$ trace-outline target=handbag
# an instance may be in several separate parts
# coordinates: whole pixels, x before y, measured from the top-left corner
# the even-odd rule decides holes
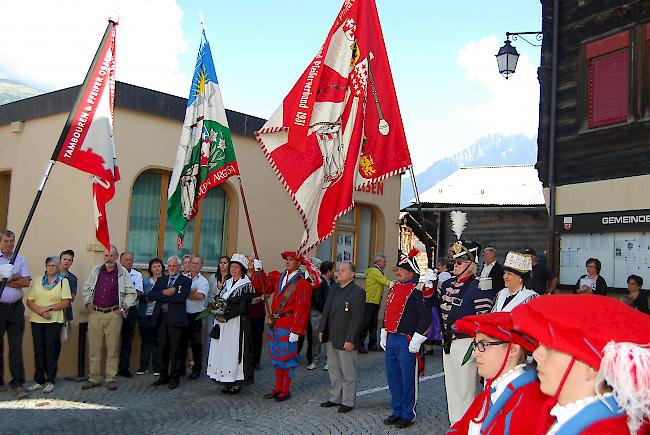
[[[219,339],[220,337],[220,325],[217,323],[216,323],[211,330],[209,334],[211,339]]]
[[[62,343],[67,342],[71,335],[72,329],[72,321],[68,320],[66,320],[63,325],[61,331],[60,339]]]

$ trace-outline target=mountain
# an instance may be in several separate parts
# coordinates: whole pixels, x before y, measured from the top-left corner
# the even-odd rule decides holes
[[[421,194],[454,172],[461,167],[489,166],[533,164],[537,161],[537,147],[536,138],[531,139],[523,135],[506,136],[500,135],[490,135],[479,139],[473,144],[451,157],[436,161],[425,171],[416,176],[417,190]],[[402,181],[400,208],[408,206],[414,197],[410,176],[405,176]]]
[[[40,91],[32,88],[22,83],[8,79],[0,78],[0,105],[5,104],[22,99],[34,96],[43,93]]]

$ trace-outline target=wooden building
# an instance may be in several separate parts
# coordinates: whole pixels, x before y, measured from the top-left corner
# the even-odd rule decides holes
[[[529,247],[534,248],[538,254],[542,255],[546,248],[548,217],[541,186],[534,165],[471,167],[461,168],[420,195],[423,213],[429,234],[436,239],[436,258],[446,257],[448,247],[457,240],[451,229],[450,212],[454,210],[467,212],[468,224],[461,238],[480,243],[483,247],[490,246],[496,248],[499,261],[503,262],[506,253],[511,250],[522,250]],[[420,221],[418,208],[412,204],[402,210],[408,214],[402,218],[420,240],[425,240],[422,232],[413,220]]]
[[[633,273],[650,278],[650,167],[650,0],[576,0],[556,1],[542,0],[542,24],[543,38],[541,67],[539,74],[541,86],[537,167],[553,222],[554,244],[552,266],[559,271],[560,285],[571,286],[585,270],[585,259],[592,257],[599,258],[604,266],[601,273],[611,287],[626,288],[626,277]]]

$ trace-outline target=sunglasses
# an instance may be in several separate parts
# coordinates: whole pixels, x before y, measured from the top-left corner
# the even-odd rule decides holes
[[[456,261],[455,259],[455,264],[458,265],[462,265],[471,261],[468,260],[458,259]]]

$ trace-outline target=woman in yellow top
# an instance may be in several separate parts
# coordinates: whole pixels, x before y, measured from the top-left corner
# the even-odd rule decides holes
[[[27,298],[27,304],[31,311],[30,319],[33,339],[35,366],[34,384],[29,388],[30,392],[42,389],[46,393],[53,392],[61,346],[60,332],[65,320],[65,311],[71,302],[72,298],[68,280],[60,274],[59,257],[48,257],[45,262],[46,268],[45,274],[32,281]]]

